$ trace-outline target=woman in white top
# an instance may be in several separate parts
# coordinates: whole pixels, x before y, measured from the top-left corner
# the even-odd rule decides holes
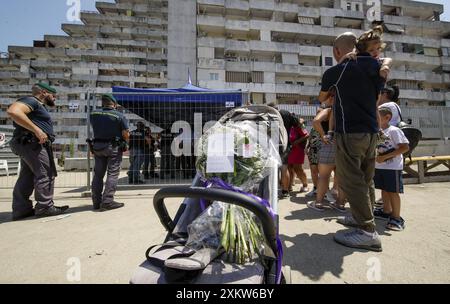
[[[392,113],[392,118],[390,122],[390,125],[394,126],[398,126],[398,125],[401,121],[401,110],[398,104],[399,90],[398,86],[386,86],[381,92],[381,96],[379,101],[378,106],[383,105],[383,107],[386,107],[390,109]]]

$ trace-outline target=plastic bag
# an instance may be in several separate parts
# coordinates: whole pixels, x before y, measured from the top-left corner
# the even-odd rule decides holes
[[[273,167],[281,165],[281,159],[276,146],[268,136],[268,130],[264,126],[258,125],[251,121],[241,121],[237,122],[230,122],[225,125],[218,123],[212,127],[203,135],[198,144],[197,149],[197,160],[196,167],[201,176],[207,179],[214,177],[218,177],[227,183],[245,190],[250,190],[264,178],[269,175]],[[209,140],[219,134],[231,134],[234,141],[232,154],[233,162],[232,166],[233,168],[232,172],[219,173],[213,172],[208,172],[208,159],[211,155],[210,151]]]
[[[208,248],[225,252],[224,260],[233,263],[242,264],[260,257],[265,247],[265,240],[259,220],[249,211],[241,207],[220,202],[214,202],[209,208],[188,226],[188,230],[189,236],[187,246],[195,250],[199,250],[203,248]]]

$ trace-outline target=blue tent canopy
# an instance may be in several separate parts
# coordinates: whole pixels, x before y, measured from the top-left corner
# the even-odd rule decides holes
[[[217,120],[227,112],[233,108],[242,106],[245,102],[246,93],[240,90],[212,90],[195,86],[190,83],[179,89],[139,89],[124,87],[113,87],[113,95],[117,99],[119,104],[129,111],[168,131],[175,121],[186,121],[192,125],[194,122],[194,113],[202,113],[203,123],[212,120]]]

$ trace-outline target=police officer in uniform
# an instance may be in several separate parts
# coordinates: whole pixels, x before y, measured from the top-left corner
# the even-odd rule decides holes
[[[91,150],[95,157],[95,163],[94,174],[92,184],[92,197],[94,210],[106,211],[120,208],[125,205],[114,201],[114,195],[116,191],[118,179],[120,172],[123,154],[126,150],[126,146],[129,139],[129,130],[128,123],[124,115],[116,110],[117,102],[112,94],[106,94],[102,96],[102,110],[96,110],[91,113],[91,123],[94,134],[94,138],[90,143]],[[107,171],[107,178],[104,185],[103,179]]]
[[[19,99],[8,108],[7,113],[12,120],[15,128],[11,144],[11,148],[14,153],[20,157],[21,165],[21,170],[17,181],[13,191],[12,218],[14,221],[26,218],[34,215],[41,217],[60,215],[70,207],[66,206],[58,207],[54,205],[53,197],[54,195],[54,184],[57,174],[53,156],[52,143],[55,139],[52,120],[48,111],[47,107],[55,107],[55,99],[56,89],[44,83],[38,83],[32,87],[32,96]],[[33,202],[29,199],[34,190],[36,205],[33,210]]]
[[[129,180],[129,184],[145,184],[140,178],[140,172],[141,168],[145,161],[145,146],[150,144],[150,139],[147,135],[145,131],[145,124],[142,122],[137,122],[137,129],[130,133],[130,161],[131,165],[128,174]]]

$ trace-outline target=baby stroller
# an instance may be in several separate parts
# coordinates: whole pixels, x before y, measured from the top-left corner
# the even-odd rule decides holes
[[[150,247],[146,253],[147,260],[142,263],[135,272],[130,280],[130,284],[164,284],[177,283],[200,284],[277,284],[290,282],[290,269],[286,267],[281,272],[282,264],[282,245],[278,237],[278,176],[279,168],[275,165],[271,170],[271,174],[263,179],[255,188],[256,197],[247,195],[226,189],[206,188],[199,174],[195,177],[191,187],[179,186],[163,188],[155,194],[153,202],[155,210],[162,224],[168,232],[163,244]],[[263,234],[267,245],[261,259],[243,264],[233,264],[222,259],[220,255],[216,257],[209,256],[208,252],[201,257],[199,263],[206,262],[200,268],[192,268],[192,255],[185,255],[188,250],[185,246],[188,236],[188,227],[202,212],[201,203],[205,201],[212,202],[217,201],[240,206],[252,212],[260,221]],[[287,133],[280,114],[277,110],[271,107],[259,105],[253,105],[231,110],[218,121],[222,124],[229,122],[248,121],[278,123],[280,152],[285,151],[287,144]],[[168,214],[164,201],[168,198],[185,198],[174,219]],[[167,260],[187,256],[187,265],[174,269],[167,267]],[[272,213],[261,203],[258,197],[270,202]]]

